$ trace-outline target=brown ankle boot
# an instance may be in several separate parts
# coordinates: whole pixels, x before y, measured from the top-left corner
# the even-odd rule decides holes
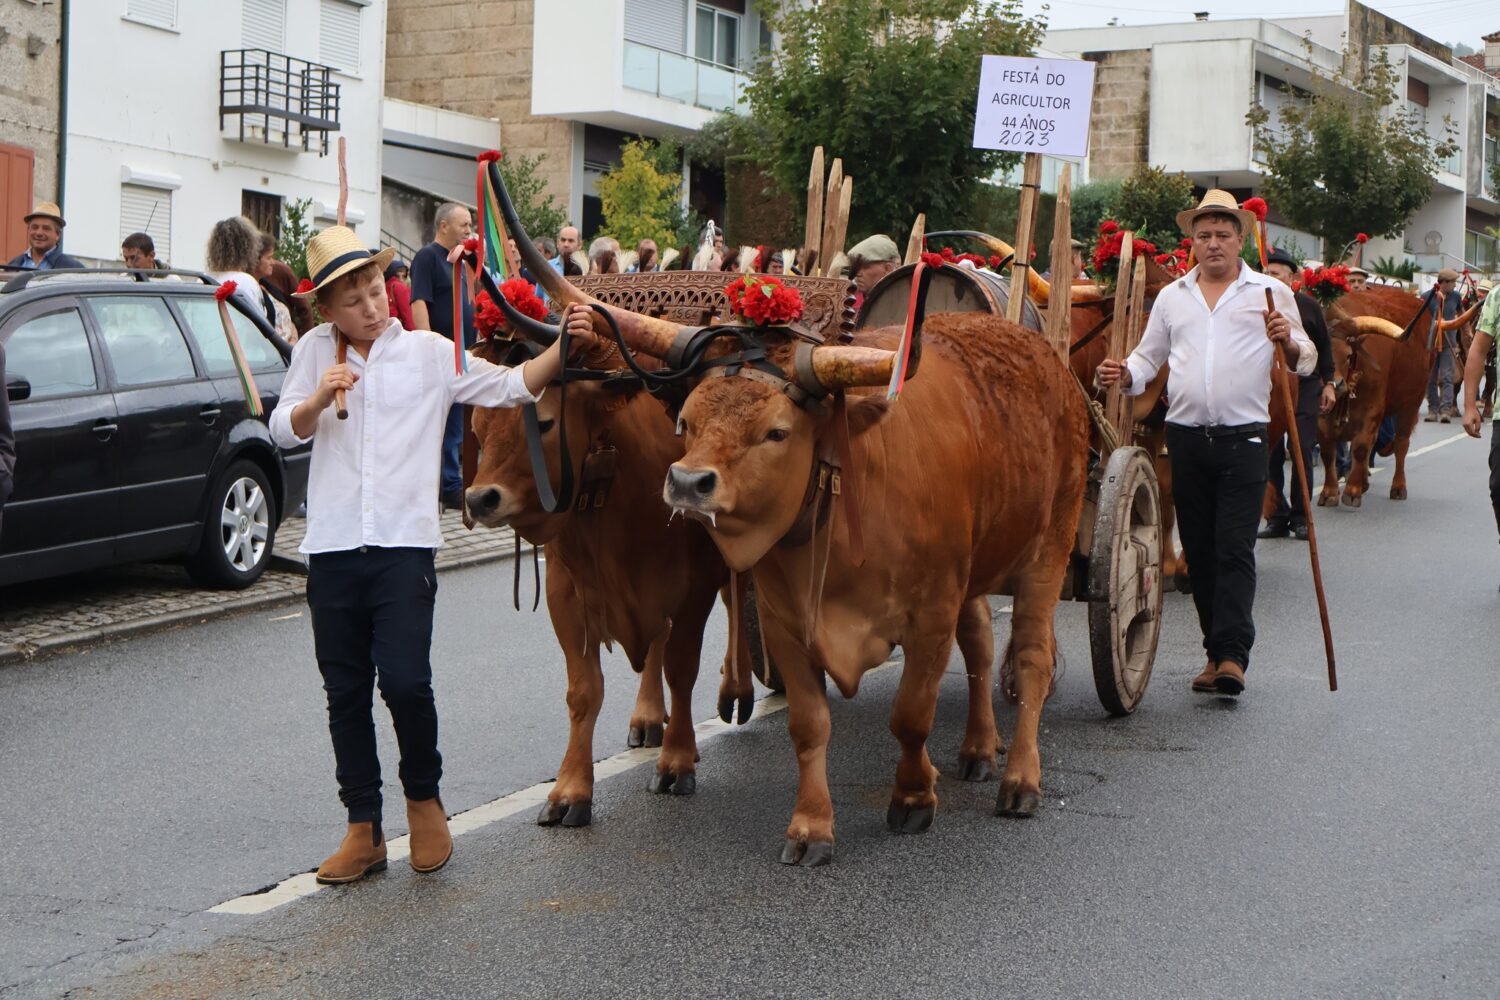
[[[344,839],[336,852],[322,863],[316,874],[316,881],[321,884],[341,884],[355,881],[372,872],[385,870],[387,863],[387,851],[380,824],[376,822],[349,823]]]
[[[452,853],[452,840],[449,832],[446,815],[439,797],[420,801],[407,800],[407,810],[410,833],[410,864],[414,871],[425,874],[437,871],[447,863]]]
[[[1194,678],[1191,683],[1191,690],[1198,692],[1212,692],[1216,690],[1215,683],[1219,666],[1210,660],[1201,673]]]

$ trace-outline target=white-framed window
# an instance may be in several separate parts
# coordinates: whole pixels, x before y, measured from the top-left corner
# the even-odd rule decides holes
[[[706,5],[699,5],[696,9],[695,57],[701,61],[713,63],[730,68],[737,68],[739,61],[739,48],[740,16]]]
[[[352,0],[321,0],[320,21],[320,62],[349,74],[357,74],[360,70],[361,12],[363,5]]]
[[[680,0],[626,0],[624,33],[627,40],[675,53],[686,54],[687,5]]]
[[[273,52],[283,52],[285,46],[286,0],[243,0],[242,17],[242,46],[248,49],[261,49]]]
[[[172,258],[171,234],[172,230],[172,190],[128,183],[123,183],[120,190],[120,242],[134,232],[146,232],[152,239],[158,261],[170,262]]]
[[[127,0],[125,17],[135,21],[168,29],[175,29],[177,17],[177,0]]]

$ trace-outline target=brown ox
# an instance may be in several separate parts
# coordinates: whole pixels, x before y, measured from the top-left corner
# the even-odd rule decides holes
[[[1404,500],[1408,496],[1404,462],[1425,395],[1429,374],[1436,355],[1428,348],[1430,313],[1419,298],[1397,288],[1371,287],[1342,297],[1327,313],[1334,352],[1340,399],[1333,412],[1319,419],[1319,444],[1324,466],[1324,480],[1318,499],[1319,506],[1335,506],[1341,501],[1335,464],[1336,445],[1343,441],[1352,443],[1352,467],[1344,485],[1342,501],[1346,506],[1359,507],[1369,486],[1369,465],[1380,423],[1387,417],[1395,417],[1395,468],[1390,489],[1391,500]]]
[[[783,863],[822,864],[832,857],[833,813],[825,766],[830,714],[820,678],[826,673],[846,697],[854,695],[864,672],[883,662],[898,643],[906,655],[890,726],[902,749],[886,823],[895,831],[920,832],[934,819],[936,774],[925,749],[940,683],[963,607],[994,592],[1014,594],[1013,633],[1008,654],[1019,713],[996,808],[1009,816],[1034,813],[1040,800],[1039,715],[1051,685],[1055,651],[1053,619],[1075,534],[1086,483],[1088,418],[1078,389],[1043,339],[996,316],[940,313],[927,321],[921,371],[893,406],[879,393],[851,393],[847,405],[853,456],[837,516],[801,544],[779,545],[799,518],[817,446],[836,430],[827,406],[802,408],[769,383],[740,377],[707,378],[693,391],[682,410],[688,453],[673,466],[664,491],[669,504],[713,521],[710,532],[732,569],[753,568],[764,638],[786,681],[790,728],[800,768],[799,794],[782,853]],[[895,330],[859,332],[855,345],[814,349],[811,367],[827,389],[879,384],[889,375]],[[863,566],[854,564],[846,505],[854,497],[869,535]],[[783,372],[792,372],[793,350],[784,344],[772,356]],[[659,356],[667,340],[647,337],[636,345]]]

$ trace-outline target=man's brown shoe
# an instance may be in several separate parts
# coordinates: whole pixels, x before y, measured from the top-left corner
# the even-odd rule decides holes
[[[452,841],[443,807],[439,798],[418,801],[407,799],[407,810],[410,833],[410,865],[416,872],[425,874],[437,871],[447,863],[452,853]]]
[[[1245,688],[1245,675],[1243,667],[1232,661],[1222,661],[1218,666],[1218,672],[1215,678],[1214,685],[1216,692],[1223,695],[1239,695]]]
[[[316,874],[316,881],[321,884],[341,884],[356,881],[372,872],[383,871],[387,866],[387,851],[380,824],[373,822],[348,823],[347,832],[338,850],[321,864]]]
[[[1202,672],[1193,679],[1191,683],[1192,690],[1197,692],[1212,693],[1217,690],[1215,683],[1218,669],[1217,665],[1210,661],[1205,666]]]

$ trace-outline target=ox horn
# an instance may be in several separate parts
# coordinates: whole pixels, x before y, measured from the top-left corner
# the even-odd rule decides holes
[[[847,388],[887,385],[890,381],[895,363],[895,351],[849,345],[833,345],[813,348],[811,362],[813,373],[819,383],[831,393]]]
[[[1009,244],[998,238],[978,231],[943,231],[927,234],[927,240],[942,237],[961,237],[971,239],[983,244],[994,253],[1006,258],[1014,257],[1015,251]],[[1040,305],[1046,305],[1050,300],[1051,291],[1049,282],[1042,278],[1034,268],[1028,267],[1026,272],[1028,277],[1028,291],[1032,299]]]
[[[550,346],[557,340],[559,332],[557,327],[520,313],[500,291],[487,269],[481,266],[479,270],[480,282],[486,292],[499,308],[512,329],[526,338],[545,347]]]
[[[497,164],[493,161],[488,164],[490,180],[498,195],[502,215],[509,233],[515,238],[522,261],[554,301],[566,305],[579,304],[600,306],[613,317],[627,346],[658,359],[665,359],[672,344],[684,328],[674,323],[620,309],[598,301],[573,285],[551,266],[536,248],[526,232],[505,186]],[[596,332],[602,337],[612,340],[613,334],[602,317],[595,314],[593,321]]]
[[[1397,340],[1403,339],[1403,329],[1397,324],[1381,317],[1370,316],[1349,317],[1346,321],[1357,334],[1364,335],[1374,334]]]
[[[1477,313],[1482,303],[1475,302],[1468,310],[1460,314],[1452,320],[1445,320],[1440,322],[1441,330],[1444,332],[1459,328],[1469,323]]]

